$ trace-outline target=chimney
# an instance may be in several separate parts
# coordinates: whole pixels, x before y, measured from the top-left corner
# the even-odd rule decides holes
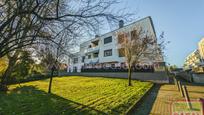
[[[119,28],[125,27],[124,26],[124,22],[125,21],[121,20],[119,22]]]
[[[98,38],[99,36],[100,35],[95,35],[95,38]]]

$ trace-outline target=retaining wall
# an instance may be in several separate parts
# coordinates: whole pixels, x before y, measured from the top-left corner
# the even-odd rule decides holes
[[[193,78],[193,81],[196,83],[204,83],[204,74],[192,74]]]
[[[134,73],[136,72],[132,73],[132,79],[144,81],[151,81],[155,83],[169,83],[169,78],[166,73],[167,72],[162,72],[146,73]],[[70,75],[85,76],[90,76],[91,78],[91,76],[95,77],[93,76],[103,77],[118,78],[128,78],[128,74],[126,72],[118,73],[120,72],[115,73],[117,72],[114,73],[110,72],[103,73],[103,72],[92,73],[94,72],[88,73],[89,72],[84,72],[82,73],[68,73],[65,75]]]
[[[199,83],[204,83],[204,73],[200,74],[202,73],[191,73],[185,72],[181,72],[176,75],[180,77],[181,77],[186,80],[190,82]]]
[[[175,75],[181,77],[187,81],[192,82],[192,74],[184,71],[182,72],[180,72]]]

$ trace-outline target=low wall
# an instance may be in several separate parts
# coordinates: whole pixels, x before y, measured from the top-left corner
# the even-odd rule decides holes
[[[196,83],[204,83],[204,74],[192,74],[193,78],[193,81]]]
[[[186,80],[187,81],[192,82],[192,75],[191,74],[184,71],[182,72],[180,72],[175,75],[179,77],[180,77]]]
[[[186,80],[190,82],[199,83],[204,83],[204,74],[193,73],[181,72],[176,74],[178,75],[177,76],[181,77]]]
[[[132,79],[144,81],[150,81],[156,83],[169,83],[169,79],[166,73],[167,72],[162,72],[146,73],[134,73],[136,72],[132,73]],[[84,76],[91,76],[89,77],[94,76],[103,77],[118,78],[128,78],[128,74],[123,72],[124,73],[114,72],[116,73],[109,72],[111,73],[107,72],[105,73],[101,72],[93,73],[84,72],[82,73],[67,73],[67,75],[71,75]]]

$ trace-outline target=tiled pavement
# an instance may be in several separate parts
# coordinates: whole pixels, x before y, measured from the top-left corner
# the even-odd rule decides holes
[[[177,87],[173,84],[166,84],[162,85],[156,85],[154,89],[151,91],[149,95],[145,97],[142,103],[133,113],[135,115],[170,115],[171,111],[171,103],[180,100],[184,100],[180,93],[177,89]],[[204,85],[198,85],[186,83],[189,94],[191,100],[200,98],[204,98]]]

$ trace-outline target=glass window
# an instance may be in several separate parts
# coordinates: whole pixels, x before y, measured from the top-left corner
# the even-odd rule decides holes
[[[119,44],[123,43],[125,35],[124,34],[120,34],[119,36],[118,34],[118,42]]]
[[[122,48],[118,50],[119,52],[119,57],[125,57],[125,52],[124,48]]]
[[[138,31],[134,30],[132,31],[131,32],[131,40],[132,40],[136,39],[134,38],[137,37],[137,32]]]
[[[93,56],[95,58],[97,58],[99,53],[97,52],[98,53],[94,53]]]
[[[111,43],[112,41],[112,36],[109,37],[105,38],[104,39],[104,44]]]
[[[108,49],[110,50],[105,50],[104,53],[104,57],[111,56],[112,56],[112,49]]]
[[[88,59],[91,59],[91,55],[88,55]]]
[[[82,56],[82,62],[84,62],[85,58],[85,56]]]
[[[74,58],[74,63],[73,61],[74,65],[76,63],[78,63],[78,58]]]
[[[115,68],[115,64],[111,64],[111,67],[114,68]]]

